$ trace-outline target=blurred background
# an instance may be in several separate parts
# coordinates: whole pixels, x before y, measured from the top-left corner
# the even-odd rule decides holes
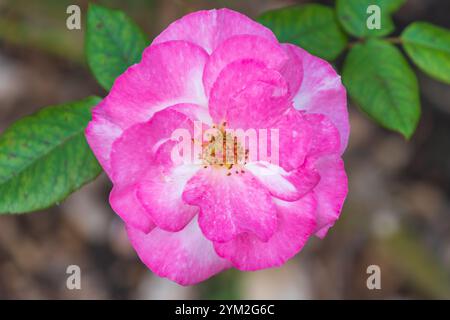
[[[7,299],[214,299],[218,298],[239,299],[367,299],[384,298],[417,299],[450,298],[450,87],[435,81],[418,71],[421,92],[422,116],[418,129],[411,141],[405,141],[400,135],[383,130],[374,124],[353,105],[349,105],[351,128],[350,144],[344,156],[350,187],[349,193],[341,217],[325,239],[311,239],[302,252],[281,268],[246,273],[230,270],[196,286],[182,287],[153,275],[140,261],[128,242],[121,220],[110,208],[107,200],[111,185],[105,175],[75,193],[60,205],[47,210],[26,215],[0,216],[0,298]],[[66,27],[66,6],[77,3],[81,8],[84,22],[88,0],[0,0],[0,133],[18,119],[43,107],[79,99],[91,94],[106,95],[89,73],[83,54],[84,29],[69,31]],[[243,12],[253,18],[266,10],[309,1],[267,0],[253,1],[220,1],[156,0],[106,1],[95,2],[126,11],[153,38],[171,22],[189,12],[201,9],[227,7]],[[397,33],[412,21],[424,20],[450,29],[450,0],[409,0],[395,16]],[[81,267],[81,290],[67,290],[66,285],[66,267],[74,264]],[[368,265],[381,267],[381,290],[369,290],[366,285]],[[333,0],[313,2],[335,5]]]

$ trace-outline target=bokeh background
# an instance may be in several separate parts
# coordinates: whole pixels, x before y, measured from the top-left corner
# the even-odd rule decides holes
[[[247,299],[312,299],[317,298],[346,299],[350,298],[365,299],[386,298],[417,299],[450,298],[450,87],[435,81],[418,71],[421,92],[422,116],[418,129],[411,141],[406,141],[399,135],[379,128],[353,105],[349,105],[351,128],[350,145],[344,157],[350,185],[349,194],[341,217],[324,240],[311,239],[302,252],[281,268],[246,273],[230,270],[196,286],[182,287],[153,275],[140,261],[128,243],[121,220],[111,210],[107,200],[111,185],[104,174],[59,205],[47,210],[26,215],[0,216],[0,299],[177,299],[214,298]],[[84,21],[88,1],[64,0],[0,0],[0,133],[16,120],[45,106],[79,99],[91,94],[106,95],[88,71],[83,54],[84,29],[69,31],[65,26],[67,5],[80,4]],[[95,2],[126,11],[153,38],[172,21],[191,11],[209,8],[229,7],[254,17],[266,10],[309,1],[267,0],[255,1],[222,1],[154,0],[108,1]],[[409,0],[394,17],[398,28],[397,33],[412,21],[423,20],[449,28],[450,4],[449,0]],[[82,272],[81,290],[67,290],[66,285],[66,267],[73,264],[79,265]],[[373,263],[381,268],[381,290],[368,290],[366,286],[366,268]],[[333,0],[313,2],[335,5]]]

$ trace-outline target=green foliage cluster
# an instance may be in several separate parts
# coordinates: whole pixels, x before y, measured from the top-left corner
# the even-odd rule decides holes
[[[415,73],[396,44],[400,44],[413,63],[426,74],[440,81],[450,84],[450,31],[426,22],[414,22],[401,33],[400,37],[385,38],[396,30],[392,16],[407,0],[336,0],[335,8],[316,4],[299,5],[266,12],[257,19],[272,30],[280,41],[294,43],[316,55],[331,62],[337,58],[346,54],[342,69],[343,82],[350,96],[362,110],[376,122],[385,128],[399,132],[406,138],[410,138],[416,129],[421,113],[418,82]],[[375,13],[367,8],[374,5],[379,7],[380,28],[371,29],[367,25],[367,20]]]

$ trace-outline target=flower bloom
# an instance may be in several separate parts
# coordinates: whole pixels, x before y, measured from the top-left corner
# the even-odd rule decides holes
[[[338,218],[347,192],[347,179],[341,156],[347,144],[349,129],[345,90],[338,76],[330,64],[291,44],[280,44],[270,30],[239,13],[227,9],[194,12],[176,21],[161,33],[143,53],[142,59],[117,78],[108,96],[93,109],[93,117],[86,131],[88,143],[113,183],[110,199],[111,207],[124,220],[130,241],[141,259],[154,273],[184,285],[196,284],[231,266],[240,270],[257,270],[281,265],[300,251],[310,236],[323,237]],[[234,142],[231,163],[218,161],[217,152],[227,153],[216,144],[218,138],[227,136],[226,129],[277,129],[277,139],[267,134],[268,144],[279,144],[277,163],[248,158],[245,142]],[[192,133],[199,120],[205,129],[215,128],[218,133],[201,142],[197,161],[185,161],[173,156],[173,151],[179,141],[171,134],[180,128]]]

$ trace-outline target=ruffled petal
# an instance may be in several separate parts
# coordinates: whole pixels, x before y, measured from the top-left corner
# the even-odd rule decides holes
[[[282,75],[277,71],[266,68],[262,62],[253,60],[238,60],[227,65],[220,74],[211,91],[209,102],[210,113],[215,123],[221,123],[226,120],[227,127],[245,130],[249,128],[255,129],[268,128],[268,124],[281,116],[289,107],[289,97],[287,84]]]
[[[340,149],[340,139],[339,134],[336,128],[326,116],[319,114],[306,114],[302,111],[290,107],[281,117],[275,118],[274,123],[269,124],[271,130],[278,130],[278,142],[274,136],[268,135],[268,144],[272,149],[272,144],[278,143],[278,163],[275,163],[288,172],[299,169],[300,167],[304,166],[306,157],[313,158],[317,158],[324,155],[338,153]],[[259,156],[258,160],[265,160]],[[264,148],[263,144],[258,146]]]
[[[210,115],[208,107],[198,105],[194,104],[182,103],[170,107],[171,109],[179,112],[183,114],[193,121],[198,121],[208,126],[210,126],[214,123]]]
[[[152,160],[159,147],[165,142],[171,139],[174,132],[178,129],[185,129],[192,137],[194,125],[192,121],[184,114],[170,108],[168,108],[157,113],[147,122],[136,124],[125,131],[119,139],[113,144],[111,156],[112,175],[114,183],[133,183],[140,180],[144,175],[148,167],[152,165]]]
[[[135,184],[131,184],[124,186],[114,186],[110,194],[109,201],[113,210],[119,215],[126,224],[140,230],[141,232],[146,233],[150,232],[155,226],[150,216],[138,199],[136,193],[137,189]]]
[[[198,212],[198,208],[183,203],[181,196],[185,184],[200,167],[191,163],[190,158],[188,160],[189,164],[185,164],[178,148],[178,143],[172,135],[175,130],[184,129],[190,135],[186,138],[190,146],[192,146],[193,123],[187,116],[173,108],[169,108],[155,114],[150,121],[133,126],[125,131],[114,145],[114,151],[112,155],[112,164],[114,176],[115,188],[120,188],[124,185],[131,184],[137,186],[133,190],[133,199],[141,205],[146,213],[160,228],[171,231],[181,230],[193,217]],[[174,152],[178,152],[178,157],[174,157]]]
[[[340,151],[340,137],[339,133],[337,129],[334,125],[325,115],[321,114],[306,114],[305,119],[309,124],[312,130],[311,135],[311,139],[310,146],[308,152],[308,156],[317,158],[318,157],[329,154],[338,154]]]
[[[108,120],[125,129],[137,123],[147,121],[156,112],[170,106],[181,103],[191,103],[206,106],[207,102],[202,85],[202,76],[205,64],[208,59],[208,54],[201,48],[191,43],[183,41],[172,41],[150,46],[144,51],[141,62],[130,67],[120,76],[116,80],[110,92],[99,107],[102,113]]]
[[[110,155],[113,143],[123,132],[121,128],[108,120],[101,116],[96,115],[94,111],[92,121],[90,121],[85,131],[85,135],[88,143],[93,152],[100,164],[110,178],[112,176],[111,171],[110,159]]]
[[[290,98],[292,98],[298,91],[301,85],[304,75],[304,69],[302,60],[300,58],[291,47],[291,45],[281,44],[287,55],[289,60],[280,71],[282,73],[288,84],[291,95]]]
[[[286,44],[284,46],[285,50],[291,51],[290,56],[294,54],[303,62],[303,77],[299,89],[294,95],[294,106],[298,109],[304,110],[308,113],[313,113],[324,114],[329,118],[339,131],[340,135],[340,154],[344,151],[347,145],[350,127],[348,117],[346,91],[341,81],[340,77],[328,62],[310,54],[306,51],[294,45]]]
[[[208,97],[214,83],[223,69],[231,62],[241,60],[248,59],[261,61],[268,69],[281,70],[288,60],[288,57],[280,45],[263,37],[251,35],[237,35],[239,36],[234,36],[221,43],[212,53],[204,69],[203,80],[205,91]]]
[[[174,232],[183,229],[199,211],[197,206],[192,206],[183,202],[182,195],[184,189],[187,182],[200,168],[200,166],[187,164],[175,167],[167,168],[160,166],[156,166],[149,171],[145,179],[139,183],[138,192],[138,197],[157,226],[161,229]]]
[[[270,195],[262,185],[249,173],[234,173],[227,175],[227,170],[222,170],[211,168],[205,168],[198,172],[193,178],[189,180],[183,193],[183,200],[189,204],[200,207],[199,222],[201,230],[208,239],[220,242],[229,241],[237,235],[244,232],[251,232],[264,241],[268,240],[276,228],[276,210]]]
[[[326,235],[327,230],[332,226],[339,217],[348,191],[348,183],[343,161],[338,155],[329,155],[318,159],[313,163],[320,176],[320,180],[313,192],[317,200],[317,209],[316,214],[317,220],[316,235],[322,238]]]
[[[276,38],[272,32],[267,28],[245,16],[237,12],[224,8],[224,9],[204,11],[198,11],[187,15],[169,25],[153,42],[154,44],[172,40],[185,40],[196,44],[200,46],[210,53],[220,44],[227,39],[235,35],[245,34],[261,36],[274,42],[277,42]]]
[[[299,252],[315,229],[315,218],[314,213],[316,206],[316,202],[313,195],[309,194],[299,200],[294,202],[287,202],[279,200],[275,200],[278,216],[278,222],[277,229],[273,236],[266,242],[262,242],[252,234],[246,233],[239,235],[234,239],[228,242],[222,243],[214,243],[215,249],[219,256],[229,259],[233,264],[233,266],[241,270],[248,271],[280,266]]]
[[[279,160],[279,166],[288,171],[294,170],[302,166],[310,149],[311,142],[314,131],[309,122],[305,118],[303,112],[302,112],[291,107],[283,116],[278,119],[277,118],[275,123],[271,124],[271,129],[275,129],[278,130]],[[276,139],[274,142],[271,141],[275,139],[270,138],[270,143],[276,143]]]
[[[287,172],[279,166],[264,162],[254,162],[246,165],[245,169],[251,172],[259,181],[274,197],[287,201],[296,201],[309,192],[316,186],[320,179],[319,175],[313,167],[307,166],[305,165],[297,169]]]
[[[157,228],[146,234],[140,230],[127,225],[127,232],[130,240],[139,257],[148,268],[161,277],[165,277],[182,285],[192,285],[207,279],[212,276],[230,267],[232,263],[219,257],[215,252],[212,243],[204,237],[199,228],[195,218],[184,229],[178,232],[170,232]]]

